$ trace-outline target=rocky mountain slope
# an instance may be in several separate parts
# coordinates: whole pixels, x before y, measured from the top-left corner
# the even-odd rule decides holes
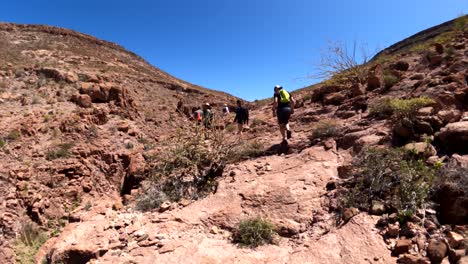
[[[294,94],[299,99],[291,124],[295,134],[288,144],[280,143],[276,122],[269,105],[261,104],[252,108],[250,127],[240,140],[229,123],[224,130],[200,131],[187,116],[192,104],[233,102],[235,98],[188,84],[159,71],[132,54],[112,44],[66,30],[38,26],[2,25],[0,42],[10,48],[1,50],[8,59],[1,67],[1,83],[0,126],[4,132],[1,156],[1,263],[27,263],[33,259],[39,263],[287,263],[466,263],[468,211],[468,152],[468,37],[466,25],[457,20],[440,32],[397,51],[379,56],[369,64],[340,74],[323,83]],[[240,221],[254,217],[266,219],[275,227],[271,243],[256,248],[242,247],[236,244]]]
[[[1,184],[0,203],[1,220],[0,225],[1,263],[10,263],[5,259],[12,255],[10,240],[15,237],[24,221],[31,220],[49,230],[60,229],[68,220],[68,212],[73,211],[84,199],[119,198],[126,177],[130,177],[137,172],[143,149],[157,151],[157,143],[172,135],[184,121],[189,110],[187,104],[194,106],[207,102],[216,106],[226,102],[232,102],[235,98],[227,94],[202,88],[177,79],[147,63],[141,58],[117,45],[69,30],[43,26],[7,24],[0,24],[0,156],[1,160],[0,173]]]

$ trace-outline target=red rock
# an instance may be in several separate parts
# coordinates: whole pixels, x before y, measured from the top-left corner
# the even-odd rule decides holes
[[[398,257],[397,263],[406,264],[431,264],[431,262],[426,258],[422,256],[418,255],[416,255],[404,254],[404,255],[399,258]]]
[[[431,240],[429,243],[427,250],[427,255],[431,261],[431,262],[440,263],[445,257],[447,255],[448,249],[447,245],[443,242],[438,240]]]
[[[78,105],[85,108],[89,108],[92,107],[92,101],[89,95],[83,94],[78,94],[80,95],[75,95],[72,97],[72,101],[76,103]]]
[[[407,252],[411,249],[412,245],[412,241],[408,239],[399,239],[396,243],[393,252],[395,255],[399,255]]]
[[[447,235],[448,240],[450,247],[451,247],[455,249],[459,248],[459,247],[462,243],[464,241],[464,237],[461,235],[455,232],[449,232]]]

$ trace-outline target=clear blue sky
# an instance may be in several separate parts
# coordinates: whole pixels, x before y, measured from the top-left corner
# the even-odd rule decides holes
[[[271,96],[274,84],[281,84],[288,90],[298,89],[317,81],[307,78],[319,58],[321,48],[330,40],[366,42],[371,50],[388,46],[419,31],[454,18],[468,12],[468,0],[395,0],[391,1],[337,0],[317,1],[311,0],[136,0],[129,1],[115,0],[46,0],[11,0],[2,2],[0,10],[0,21],[22,23],[44,24],[69,28],[117,43],[140,55],[152,64],[184,80],[213,89],[222,90],[249,100]]]

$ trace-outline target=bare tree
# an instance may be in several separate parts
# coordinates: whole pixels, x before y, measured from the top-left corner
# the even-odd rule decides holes
[[[360,80],[365,77],[366,71],[366,67],[364,67],[368,62],[371,57],[370,53],[368,52],[367,45],[363,44],[358,44],[354,40],[351,51],[348,47],[345,42],[337,41],[328,41],[326,47],[321,52],[321,57],[319,62],[315,66],[314,72],[311,76],[312,78],[321,79],[328,79],[334,76],[353,78],[357,78]],[[358,51],[360,56],[357,55]]]

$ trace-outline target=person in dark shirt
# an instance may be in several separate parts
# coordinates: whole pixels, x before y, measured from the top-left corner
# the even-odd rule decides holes
[[[282,137],[283,142],[292,137],[292,131],[290,130],[289,121],[290,117],[294,112],[294,107],[295,101],[293,97],[285,90],[284,90],[282,86],[276,85],[274,89],[273,115],[277,117],[280,130],[280,133]]]
[[[243,131],[244,125],[248,125],[249,119],[249,114],[248,109],[242,106],[242,102],[239,100],[237,100],[237,107],[235,111],[236,115],[234,121],[235,124],[237,121],[238,127],[238,134],[242,135]]]

